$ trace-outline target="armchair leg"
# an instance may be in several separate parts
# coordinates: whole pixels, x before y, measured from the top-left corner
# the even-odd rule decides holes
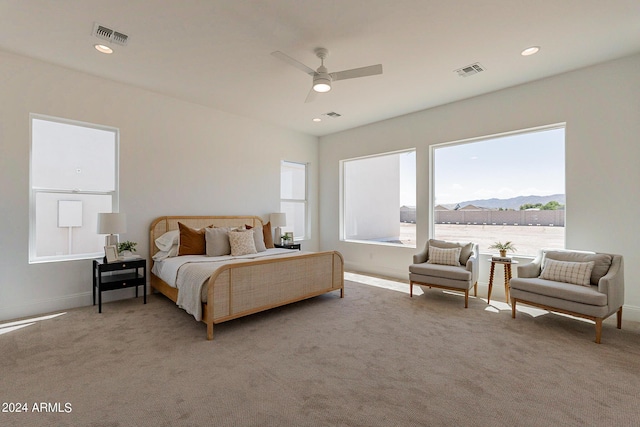
[[[617,328],[620,329],[621,329],[622,321],[622,308],[621,306],[617,312]]]
[[[596,318],[595,320],[595,324],[596,334],[595,343],[601,344],[600,343],[601,339],[602,327],[602,318]]]
[[[467,290],[469,289],[465,290],[465,308],[468,308],[468,302],[469,294],[469,290]]]
[[[516,318],[516,300],[512,298],[511,301],[512,314],[512,318]]]
[[[477,297],[477,289],[478,287],[477,280],[474,285],[474,296]]]
[[[414,296],[413,295],[413,281],[410,281],[410,297]]]

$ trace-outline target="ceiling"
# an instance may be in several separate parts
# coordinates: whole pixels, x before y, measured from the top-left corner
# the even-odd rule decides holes
[[[317,136],[324,135],[512,86],[631,54],[640,51],[640,0],[327,0],[189,0],[173,1],[145,0],[0,0],[0,49],[13,52],[243,116]],[[330,51],[325,63],[330,72],[382,63],[383,75],[334,82],[332,91],[318,95],[313,103],[304,102],[311,85],[311,77],[271,55],[274,50],[283,52],[314,69],[321,65],[313,50],[323,46]],[[92,46],[102,41],[92,35],[94,22],[130,36],[126,47],[113,44],[114,54],[99,54]],[[469,77],[459,77],[455,70],[477,62],[487,70]],[[533,44],[542,47],[537,55],[522,57],[519,52]],[[323,114],[335,111],[343,116],[334,119]],[[315,116],[323,119],[320,123],[311,122]]]

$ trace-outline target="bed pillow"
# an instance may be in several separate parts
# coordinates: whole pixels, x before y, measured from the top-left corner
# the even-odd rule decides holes
[[[257,252],[253,235],[254,234],[253,230],[241,230],[240,229],[229,232],[229,237],[231,252],[231,256],[237,256],[257,253]]]
[[[178,245],[176,244],[177,245],[173,245],[169,251],[159,251],[154,254],[152,258],[155,261],[161,261],[167,258],[172,257],[176,257],[178,253]]]
[[[460,266],[460,255],[462,248],[458,247],[454,248],[440,248],[433,246],[429,246],[428,253],[428,259],[427,263],[435,264],[456,266]]]
[[[264,239],[264,234],[263,227],[259,226],[253,227],[249,225],[245,225],[246,229],[249,230],[253,229],[254,241],[257,252],[262,252],[267,250]]]
[[[539,278],[549,280],[585,286],[589,287],[591,274],[595,264],[595,261],[583,262],[558,261],[551,259],[547,259]]]
[[[270,222],[269,222],[263,225],[263,234],[265,246],[267,249],[272,248],[274,248],[273,236]]]
[[[205,251],[207,256],[220,256],[229,255],[231,252],[229,237],[230,228],[224,227],[205,228]]]
[[[173,246],[178,244],[179,238],[179,234],[180,236],[179,230],[172,230],[165,233],[156,239],[155,240],[156,247],[161,251],[165,251],[166,252],[170,251]]]
[[[193,229],[179,222],[178,221],[179,231],[179,243],[178,256],[189,255],[202,255],[206,254],[205,228],[199,229]]]

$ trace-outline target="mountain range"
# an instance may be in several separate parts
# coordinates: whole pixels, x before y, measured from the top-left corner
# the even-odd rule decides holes
[[[535,195],[525,196],[521,196],[505,199],[500,199],[496,198],[475,200],[460,202],[459,204],[461,208],[469,205],[473,205],[479,207],[494,209],[500,209],[498,208],[519,210],[520,206],[527,204],[536,204],[538,203],[545,204],[551,201],[556,201],[562,205],[566,204],[566,194],[552,194],[554,195],[540,196]],[[456,208],[456,203],[452,204],[443,204],[442,206],[452,209]]]

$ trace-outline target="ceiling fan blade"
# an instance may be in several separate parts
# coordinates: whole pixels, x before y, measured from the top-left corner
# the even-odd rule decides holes
[[[369,76],[374,75],[382,74],[382,65],[380,64],[375,65],[336,72],[330,74],[333,81],[340,80]]]
[[[313,76],[316,74],[316,71],[305,65],[285,54],[279,51],[273,51],[271,55],[306,73],[307,74]]]
[[[305,103],[309,103],[314,101],[316,99],[317,93],[317,92],[312,89],[314,88],[311,88],[305,100]]]

